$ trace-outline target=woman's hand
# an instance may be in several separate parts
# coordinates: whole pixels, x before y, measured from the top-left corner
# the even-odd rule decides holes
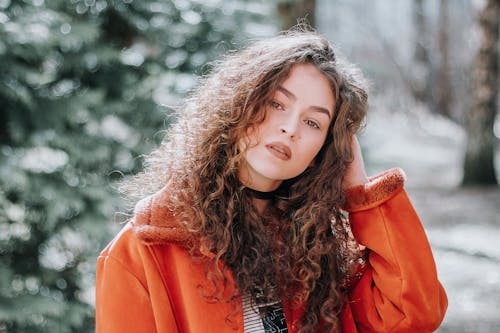
[[[353,161],[348,165],[344,176],[343,183],[343,188],[346,189],[358,185],[362,185],[368,182],[360,146],[357,137],[353,134],[351,141],[351,149],[353,156]]]

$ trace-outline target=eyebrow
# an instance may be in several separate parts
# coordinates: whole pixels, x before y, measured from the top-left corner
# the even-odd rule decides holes
[[[287,96],[289,98],[293,100],[296,100],[297,98],[294,94],[282,86],[278,86],[277,90],[281,92]],[[329,118],[330,119],[331,118],[331,114],[329,110],[326,108],[319,106],[310,106],[310,108],[316,111],[321,113],[325,113]]]

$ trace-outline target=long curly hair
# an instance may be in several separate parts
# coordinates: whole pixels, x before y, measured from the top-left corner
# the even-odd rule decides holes
[[[350,140],[361,126],[367,110],[367,95],[364,79],[356,67],[342,59],[328,41],[316,32],[297,29],[285,32],[277,36],[258,41],[239,51],[230,53],[222,60],[214,64],[211,73],[201,78],[199,84],[179,109],[177,122],[169,128],[161,146],[146,158],[144,172],[138,177],[141,189],[156,190],[167,184],[171,190],[170,206],[181,224],[208,250],[215,254],[208,260],[206,273],[209,281],[220,281],[223,288],[211,295],[220,300],[247,295],[256,297],[259,292],[271,299],[280,299],[294,306],[302,306],[305,312],[299,326],[299,332],[313,332],[320,327],[322,331],[340,332],[339,315],[343,307],[341,247],[346,241],[346,232],[339,221],[344,200],[342,181],[347,166],[352,159]],[[254,207],[251,196],[239,181],[237,171],[245,155],[238,147],[238,141],[250,130],[264,120],[265,115],[262,111],[277,87],[286,79],[295,64],[314,64],[328,79],[336,102],[334,115],[324,144],[311,167],[295,178],[284,181],[279,189],[279,194],[261,215]],[[228,270],[233,274],[237,287],[227,297]]]

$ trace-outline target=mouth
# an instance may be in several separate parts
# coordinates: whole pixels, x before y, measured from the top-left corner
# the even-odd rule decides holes
[[[278,158],[284,160],[288,160],[291,158],[292,154],[290,148],[286,145],[282,143],[278,142],[272,142],[274,143],[267,144],[266,147],[271,153],[272,154]]]

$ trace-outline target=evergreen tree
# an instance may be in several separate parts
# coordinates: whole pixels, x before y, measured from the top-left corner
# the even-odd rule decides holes
[[[138,156],[150,150],[161,138],[160,132],[168,125],[168,105],[172,105],[193,86],[196,77],[209,69],[205,64],[227,49],[238,46],[250,35],[272,33],[274,27],[262,22],[269,22],[270,4],[239,1],[70,0],[0,0],[0,256],[0,332],[93,332],[93,310],[92,306],[95,258],[110,236],[109,222],[120,203],[112,184],[123,176],[137,172],[141,166]]]

